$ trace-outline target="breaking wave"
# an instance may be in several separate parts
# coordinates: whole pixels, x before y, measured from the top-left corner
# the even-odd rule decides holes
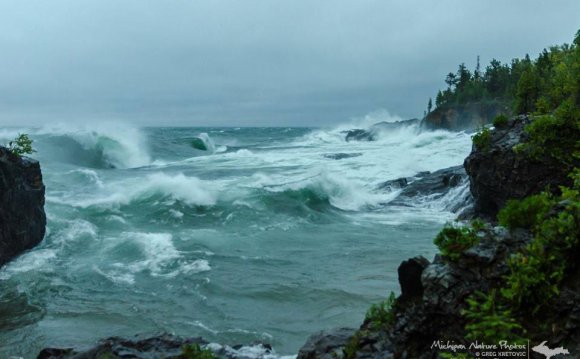
[[[151,163],[146,137],[139,128],[123,124],[111,123],[97,124],[74,127],[62,125],[54,127],[45,127],[36,133],[40,136],[47,136],[53,154],[78,165],[96,168],[132,168],[145,166]]]

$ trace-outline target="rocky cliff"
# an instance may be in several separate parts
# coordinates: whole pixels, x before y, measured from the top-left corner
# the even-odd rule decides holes
[[[534,159],[519,153],[518,147],[529,139],[524,127],[533,121],[524,115],[510,120],[500,128],[491,130],[482,147],[474,146],[464,165],[469,177],[471,191],[475,200],[475,216],[491,219],[490,223],[478,222],[463,229],[442,231],[451,244],[430,262],[421,256],[402,262],[398,271],[401,295],[372,308],[359,329],[338,328],[313,334],[300,351],[297,359],[408,358],[471,358],[479,348],[472,349],[471,356],[454,356],[452,346],[469,345],[478,339],[481,343],[485,336],[515,336],[520,335],[531,340],[532,346],[544,341],[549,348],[564,347],[573,355],[580,354],[580,266],[576,265],[580,233],[580,211],[577,188],[568,193],[569,198],[553,197],[549,204],[525,203],[512,220],[515,225],[509,230],[495,225],[495,216],[509,199],[519,199],[572,182],[565,171],[552,161]],[[527,348],[508,350],[528,357]],[[406,181],[399,180],[385,184],[405,187]],[[532,216],[535,224],[525,228],[520,224],[529,222]],[[530,358],[544,357],[531,351]],[[516,293],[528,293],[515,301]],[[543,297],[535,292],[545,291]]]
[[[0,266],[6,263],[16,256],[40,243],[45,235],[46,219],[44,210],[45,192],[40,166],[38,162],[26,157],[22,157],[12,154],[7,148],[0,146]]]
[[[474,148],[470,155],[465,159],[464,166],[470,178],[470,189],[475,201],[475,212],[477,216],[494,219],[499,209],[503,207],[509,199],[520,199],[547,189],[557,191],[560,185],[571,185],[571,180],[568,176],[567,170],[554,161],[534,159],[518,152],[518,145],[526,142],[528,135],[524,129],[532,120],[526,116],[519,116],[509,120],[506,125],[491,131],[489,138],[481,150]]]
[[[511,107],[506,102],[476,102],[462,105],[447,105],[437,108],[427,115],[422,121],[421,126],[426,129],[445,129],[455,131],[470,130],[474,130],[483,125],[490,124],[496,116],[503,114],[507,115],[511,114]]]

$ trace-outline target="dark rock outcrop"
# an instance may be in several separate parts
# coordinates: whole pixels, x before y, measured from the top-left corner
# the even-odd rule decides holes
[[[335,153],[331,154],[325,154],[324,157],[330,159],[335,160],[339,160],[349,158],[357,157],[362,156],[362,153]]]
[[[45,235],[46,219],[44,210],[45,192],[40,166],[38,162],[26,157],[20,157],[11,153],[7,148],[0,146],[0,266],[25,251],[32,248],[40,243]]]
[[[455,189],[467,182],[467,175],[462,165],[436,171],[432,173],[428,172],[423,172],[419,173],[413,177],[406,177],[388,181],[382,183],[377,186],[377,190],[386,190],[390,191],[397,190],[401,190],[397,197],[387,204],[389,205],[406,206],[412,206],[421,201],[422,198],[427,198],[431,201],[441,198],[449,194],[451,190]],[[469,206],[471,202],[471,197],[469,193],[457,193],[458,198],[451,200],[445,209],[453,212],[457,212]]]
[[[431,130],[436,129],[444,129],[453,131],[474,130],[483,125],[490,124],[496,116],[502,114],[511,115],[510,104],[501,102],[494,102],[484,103],[478,102],[459,105],[445,106],[441,108],[437,108],[426,116],[421,123],[422,128]]]
[[[94,347],[84,351],[78,351],[72,348],[45,348],[38,354],[37,359],[92,359],[115,358],[150,359],[164,358],[169,359],[183,359],[192,357],[184,355],[184,347],[195,344],[210,350],[216,357],[224,359],[256,359],[256,357],[273,357],[275,353],[269,344],[257,343],[247,346],[236,345],[231,347],[214,344],[210,344],[201,337],[185,338],[170,334],[161,334],[161,335],[145,338],[137,336],[132,339],[113,337],[99,341]]]
[[[420,125],[420,120],[416,119],[407,120],[392,122],[380,122],[373,125],[367,129],[354,129],[343,132],[346,134],[345,139],[347,142],[354,141],[373,141],[377,140],[381,132],[385,132],[394,131],[402,129]]]
[[[181,338],[173,335],[166,334],[155,337],[131,340],[117,337],[113,337],[100,341],[95,347],[83,352],[78,352],[71,348],[47,348],[42,350],[36,358],[40,359],[96,359],[109,357],[118,358],[178,358],[183,352],[183,346],[193,344],[208,344],[201,338]]]
[[[441,351],[430,347],[435,340],[454,341],[458,343],[463,342],[465,320],[461,313],[465,306],[465,298],[477,291],[485,291],[493,288],[509,270],[506,260],[511,254],[524,246],[532,239],[528,232],[520,231],[510,233],[500,228],[487,227],[478,232],[481,242],[465,252],[457,262],[450,262],[437,255],[432,263],[421,257],[414,258],[402,263],[398,270],[402,294],[397,300],[396,322],[388,329],[379,331],[366,321],[351,339],[358,343],[354,358],[414,358],[425,359],[437,358]],[[303,356],[299,355],[298,359],[325,358],[324,356]],[[324,341],[319,332],[309,340]],[[335,358],[343,358],[342,353]]]
[[[299,359],[333,359],[340,358],[342,355],[343,348],[347,345],[357,330],[350,328],[335,328],[327,331],[323,331],[313,334],[306,343],[300,350],[298,356]]]
[[[414,258],[402,263],[398,270],[401,293],[394,305],[394,321],[376,328],[371,321],[365,321],[336,358],[344,358],[348,351],[348,358],[403,358],[436,359],[444,350],[432,347],[436,341],[468,344],[465,339],[466,318],[461,314],[466,307],[466,298],[477,292],[487,293],[503,282],[510,271],[509,260],[515,252],[523,252],[535,237],[531,232],[521,229],[506,230],[500,227],[493,227],[493,223],[479,224],[475,234],[480,241],[471,248],[459,253],[459,258],[454,262],[437,254],[431,264],[423,258]],[[523,115],[510,120],[505,126],[491,131],[489,146],[481,150],[474,148],[464,164],[470,181],[470,188],[476,200],[474,215],[484,215],[484,219],[494,218],[498,210],[511,198],[522,198],[559,185],[570,185],[566,173],[553,162],[518,155],[513,147],[528,140],[524,128],[531,120]],[[532,340],[547,340],[549,348],[565,346],[573,355],[580,351],[580,272],[577,266],[571,266],[554,301],[543,315],[548,315],[554,324],[549,328],[542,328]],[[430,174],[419,179],[407,178],[387,182],[381,186],[387,189],[398,188],[409,197],[431,193],[435,190],[444,191],[448,187],[466,180],[460,173],[460,169],[446,169],[438,179]],[[556,217],[565,207],[563,201],[552,208],[549,215]],[[545,323],[531,314],[532,326],[539,328]],[[568,260],[572,263],[578,263],[573,252]],[[537,354],[531,353],[531,358],[541,358]]]
[[[421,276],[424,270],[429,265],[429,261],[425,258],[420,256],[402,262],[398,269],[398,277],[401,290],[400,302],[405,303],[417,298],[421,298],[424,290],[421,280]]]
[[[498,211],[509,199],[521,199],[549,188],[556,191],[560,185],[570,185],[571,181],[566,170],[553,161],[539,161],[515,152],[513,147],[526,141],[527,135],[523,128],[533,120],[525,116],[518,116],[510,120],[506,126],[491,130],[491,139],[489,145],[484,149],[478,149],[474,146],[472,153],[465,159],[464,166],[470,180],[470,189],[475,201],[475,216],[495,219]]]

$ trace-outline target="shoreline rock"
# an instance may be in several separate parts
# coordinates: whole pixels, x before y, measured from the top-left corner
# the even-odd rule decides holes
[[[393,122],[381,122],[374,124],[367,129],[352,129],[347,131],[343,131],[345,134],[345,142],[356,141],[376,141],[378,138],[381,132],[395,131],[403,128],[407,128],[420,125],[420,120],[416,119],[408,119],[410,120],[405,120]]]
[[[556,190],[562,185],[571,185],[571,180],[563,169],[552,161],[542,161],[530,159],[513,149],[527,140],[527,135],[523,128],[533,120],[525,116],[518,116],[509,120],[505,127],[499,128],[490,131],[491,137],[487,148],[481,149],[474,148],[464,162],[465,169],[470,179],[470,190],[474,198],[474,204],[475,216],[484,218],[493,221],[499,210],[511,199],[520,199],[547,189]]]
[[[421,122],[421,128],[430,130],[443,129],[453,131],[472,131],[484,125],[492,123],[493,119],[498,115],[503,114],[509,116],[512,112],[508,103],[500,102],[474,102],[461,105],[446,105],[441,108],[437,108],[428,114]]]
[[[43,183],[41,169],[38,161],[26,157],[22,157],[12,154],[6,147],[0,146],[0,267],[15,257],[39,244],[43,240],[46,229],[46,215],[44,211],[45,195],[45,187]]]

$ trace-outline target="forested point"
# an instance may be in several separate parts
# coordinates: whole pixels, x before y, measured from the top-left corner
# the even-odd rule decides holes
[[[488,103],[499,102],[508,104],[515,114],[550,114],[562,106],[580,108],[580,29],[576,34],[573,43],[550,47],[543,50],[533,61],[528,54],[523,59],[515,58],[508,64],[503,64],[494,58],[482,72],[478,56],[476,68],[471,72],[464,63],[459,65],[457,72],[451,72],[444,78],[448,88],[438,92],[435,98],[435,109],[443,110],[450,107],[470,103]],[[431,97],[428,102],[427,113],[432,111],[433,106]]]

